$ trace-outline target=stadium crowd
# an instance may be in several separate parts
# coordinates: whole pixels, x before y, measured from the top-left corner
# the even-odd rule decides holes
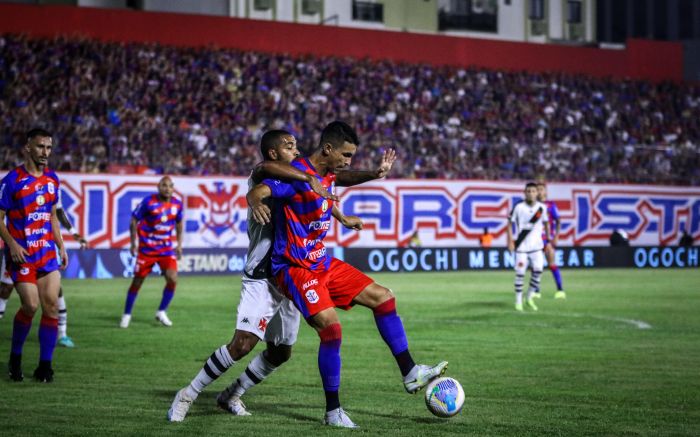
[[[332,119],[341,119],[356,127],[362,142],[353,166],[371,167],[383,147],[396,147],[399,157],[391,176],[413,178],[531,179],[540,175],[551,181],[625,182],[700,185],[700,87],[696,84],[672,84],[551,74],[494,71],[337,58],[298,57],[209,48],[178,48],[149,44],[119,44],[80,39],[34,39],[8,34],[0,36],[0,168],[8,169],[21,159],[18,154],[25,130],[40,125],[55,133],[57,144],[52,165],[59,171],[106,172],[118,165],[148,167],[159,173],[197,175],[217,174],[246,175],[259,159],[257,141],[266,128],[283,128],[295,133],[303,147],[316,145],[321,128]]]

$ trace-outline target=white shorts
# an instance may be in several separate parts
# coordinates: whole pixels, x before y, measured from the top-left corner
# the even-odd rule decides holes
[[[236,329],[252,333],[262,340],[276,345],[283,344],[292,346],[296,341],[300,323],[300,314],[291,301],[281,294],[269,280],[263,279],[253,279],[242,276],[241,298],[237,311],[237,322]]]
[[[4,284],[10,285],[14,284],[10,274],[7,268],[6,267],[6,255],[2,257],[2,262],[0,274],[0,282]]]
[[[542,272],[544,265],[544,259],[543,250],[537,250],[539,251],[527,252],[515,252],[515,270],[517,274],[524,275],[529,264],[531,266],[533,271],[537,271]]]

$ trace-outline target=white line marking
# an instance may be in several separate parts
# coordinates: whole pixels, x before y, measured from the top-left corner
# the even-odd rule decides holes
[[[571,314],[557,314],[564,317],[568,316],[573,317],[588,317],[603,320],[618,322],[632,325],[639,329],[643,330],[647,329],[651,329],[653,327],[649,323],[639,320],[614,317],[596,315],[584,314],[580,314],[575,313]]]

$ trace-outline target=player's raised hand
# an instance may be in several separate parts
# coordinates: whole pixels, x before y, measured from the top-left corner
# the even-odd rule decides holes
[[[326,190],[318,179],[314,177],[312,177],[309,182],[310,187],[314,192],[320,196],[325,199],[329,199],[335,201],[339,200],[338,196],[331,193]]]
[[[254,220],[260,224],[265,225],[271,221],[271,209],[262,202],[256,205],[249,205]]]
[[[396,153],[394,149],[388,149],[384,151],[380,164],[377,170],[377,178],[383,178],[387,176],[391,169],[396,159]]]
[[[88,243],[86,239],[79,234],[75,233],[77,234],[73,234],[74,239],[79,242],[81,251],[82,250],[85,249],[88,247]]]
[[[358,230],[362,230],[363,226],[363,223],[360,217],[356,216],[344,216],[344,220],[342,222],[343,226],[349,229]]]

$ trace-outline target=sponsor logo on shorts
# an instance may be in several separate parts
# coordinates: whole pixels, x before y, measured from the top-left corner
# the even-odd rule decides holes
[[[258,325],[258,329],[263,332],[265,332],[268,322],[266,318],[261,318]]]
[[[318,284],[318,280],[316,279],[312,279],[303,284],[302,289],[305,290],[310,287]]]
[[[318,302],[319,301],[319,297],[315,290],[313,288],[312,290],[308,290],[305,295],[306,298],[309,303],[314,304]]]
[[[249,319],[246,317],[244,317],[241,321],[242,324],[250,324]]]
[[[29,269],[28,267],[23,267],[22,269],[21,267],[20,274],[23,275],[28,275],[30,270]]]
[[[329,230],[330,228],[330,221],[312,221],[309,225],[309,230]]]

